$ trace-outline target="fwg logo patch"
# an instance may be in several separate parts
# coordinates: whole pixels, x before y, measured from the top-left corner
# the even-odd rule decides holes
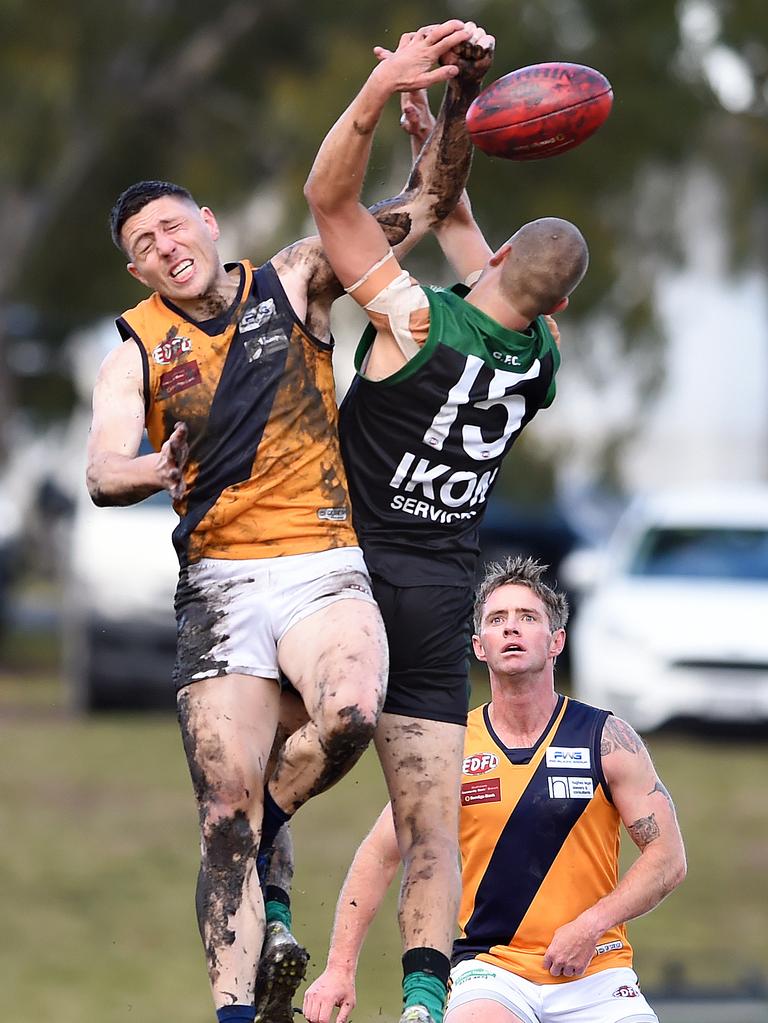
[[[589,770],[591,766],[590,748],[580,747],[557,747],[553,746],[546,749],[546,767],[567,768]]]
[[[485,774],[490,772],[497,768],[499,764],[499,757],[492,753],[481,753],[468,756],[464,759],[462,768],[463,774],[475,776]]]

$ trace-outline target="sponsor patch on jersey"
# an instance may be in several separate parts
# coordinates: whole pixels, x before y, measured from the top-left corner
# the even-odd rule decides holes
[[[166,398],[201,383],[201,374],[197,361],[192,361],[177,366],[160,376],[160,385],[159,398]]]
[[[614,991],[612,997],[615,998],[635,998],[640,996],[640,991],[635,985],[623,985]]]
[[[259,329],[267,323],[274,315],[276,311],[275,303],[273,297],[263,301],[257,305],[248,307],[241,317],[238,326],[239,331],[242,334],[254,331]]]
[[[463,760],[462,773],[475,776],[488,773],[496,769],[499,764],[499,758],[496,754],[487,752],[470,755]]]
[[[499,778],[461,783],[461,804],[465,806],[481,803],[501,801],[501,780]]]
[[[591,799],[594,793],[594,787],[592,778],[582,778],[570,776],[548,776],[549,798],[558,799]]]
[[[551,746],[546,749],[546,767],[573,768],[587,770],[591,769],[591,757],[589,748],[583,747],[559,747]]]
[[[274,299],[270,298],[255,306],[251,306],[244,312],[238,324],[238,331],[243,343],[248,361],[253,362],[259,361],[288,349],[292,325],[284,315],[277,311]]]
[[[596,946],[595,951],[597,955],[601,955],[611,951],[616,951],[622,949],[624,946],[622,940],[615,940],[613,941],[604,943]]]
[[[190,338],[181,336],[174,336],[176,337],[166,339],[155,347],[152,352],[152,357],[155,362],[160,365],[169,365],[177,360],[183,355],[192,351],[192,343]]]
[[[348,516],[347,509],[344,507],[335,508],[331,507],[317,509],[317,518],[323,521],[346,521]]]

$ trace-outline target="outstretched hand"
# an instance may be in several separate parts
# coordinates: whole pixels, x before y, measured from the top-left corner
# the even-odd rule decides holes
[[[444,65],[452,65],[458,67],[459,71],[458,77],[463,81],[470,82],[480,82],[487,72],[492,64],[495,47],[495,37],[489,34],[480,26],[474,26],[474,30],[470,38],[450,49],[440,58],[440,63]]]
[[[451,77],[458,77],[465,81],[480,82],[492,64],[495,47],[495,38],[473,22],[464,22],[464,38],[459,38],[456,34],[459,30],[442,36],[443,31],[448,33],[448,26],[463,24],[457,20],[439,25],[427,26],[414,33],[405,33],[401,38],[396,52],[380,46],[374,47],[374,54],[381,63],[400,55],[402,59],[418,59],[422,48],[419,43],[428,44],[442,68],[456,68],[457,70],[419,85],[414,84],[413,89],[424,88],[436,81],[444,81]],[[456,36],[456,42],[450,42]]]
[[[183,474],[189,455],[188,432],[186,424],[182,422],[177,422],[172,433],[160,449],[157,469],[162,486],[168,491],[173,501],[178,501],[183,497],[186,489]]]
[[[474,23],[454,19],[438,25],[430,25],[403,35],[395,52],[380,46],[374,47],[374,54],[380,62],[375,74],[386,83],[391,92],[411,91],[426,88],[433,84],[446,81],[460,74],[461,70],[455,62],[437,63],[452,50],[471,39],[478,29]]]

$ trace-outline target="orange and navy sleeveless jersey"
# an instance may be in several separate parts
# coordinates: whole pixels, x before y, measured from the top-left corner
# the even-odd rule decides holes
[[[309,553],[358,544],[352,526],[347,484],[338,442],[337,413],[332,368],[332,346],[312,337],[295,315],[271,263],[256,269],[247,261],[226,267],[240,272],[240,285],[234,305],[214,319],[197,323],[156,293],[116,320],[121,337],[136,341],[143,358],[147,432],[156,451],[170,435],[177,420],[188,424],[191,454],[185,471],[186,495],[174,505],[181,521],[174,532],[174,543],[182,565],[204,558],[245,559]]]
[[[486,705],[469,713],[461,793],[460,834],[462,869],[461,935],[454,944],[454,963],[473,957],[509,970],[534,983],[559,983],[573,978],[551,976],[542,961],[556,928],[572,920],[615,888],[617,884],[621,818],[613,804],[601,765],[600,744],[603,725],[609,713],[561,696],[550,721],[533,749],[507,749],[494,731]],[[586,974],[633,963],[624,925],[611,928],[600,940]]]

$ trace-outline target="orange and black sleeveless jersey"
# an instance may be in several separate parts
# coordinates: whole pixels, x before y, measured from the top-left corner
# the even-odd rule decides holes
[[[534,983],[559,983],[573,978],[552,976],[543,966],[543,957],[556,930],[616,888],[621,823],[602,771],[600,752],[601,731],[609,713],[560,696],[552,718],[534,748],[518,750],[505,747],[493,730],[486,705],[469,713],[461,793],[460,838],[462,869],[461,935],[454,944],[454,963],[473,957],[509,970]],[[632,965],[632,953],[624,926],[614,927],[601,937],[586,975],[608,968]]]
[[[197,323],[156,293],[116,320],[121,337],[136,341],[143,357],[146,424],[151,443],[158,451],[178,420],[188,424],[191,454],[184,474],[188,492],[175,506],[181,520],[173,535],[181,565],[204,558],[247,559],[307,553],[357,544],[337,435],[337,416],[332,369],[332,346],[311,336],[295,315],[271,263],[256,270],[246,261],[226,267],[240,272],[240,289],[231,308],[214,319]]]

